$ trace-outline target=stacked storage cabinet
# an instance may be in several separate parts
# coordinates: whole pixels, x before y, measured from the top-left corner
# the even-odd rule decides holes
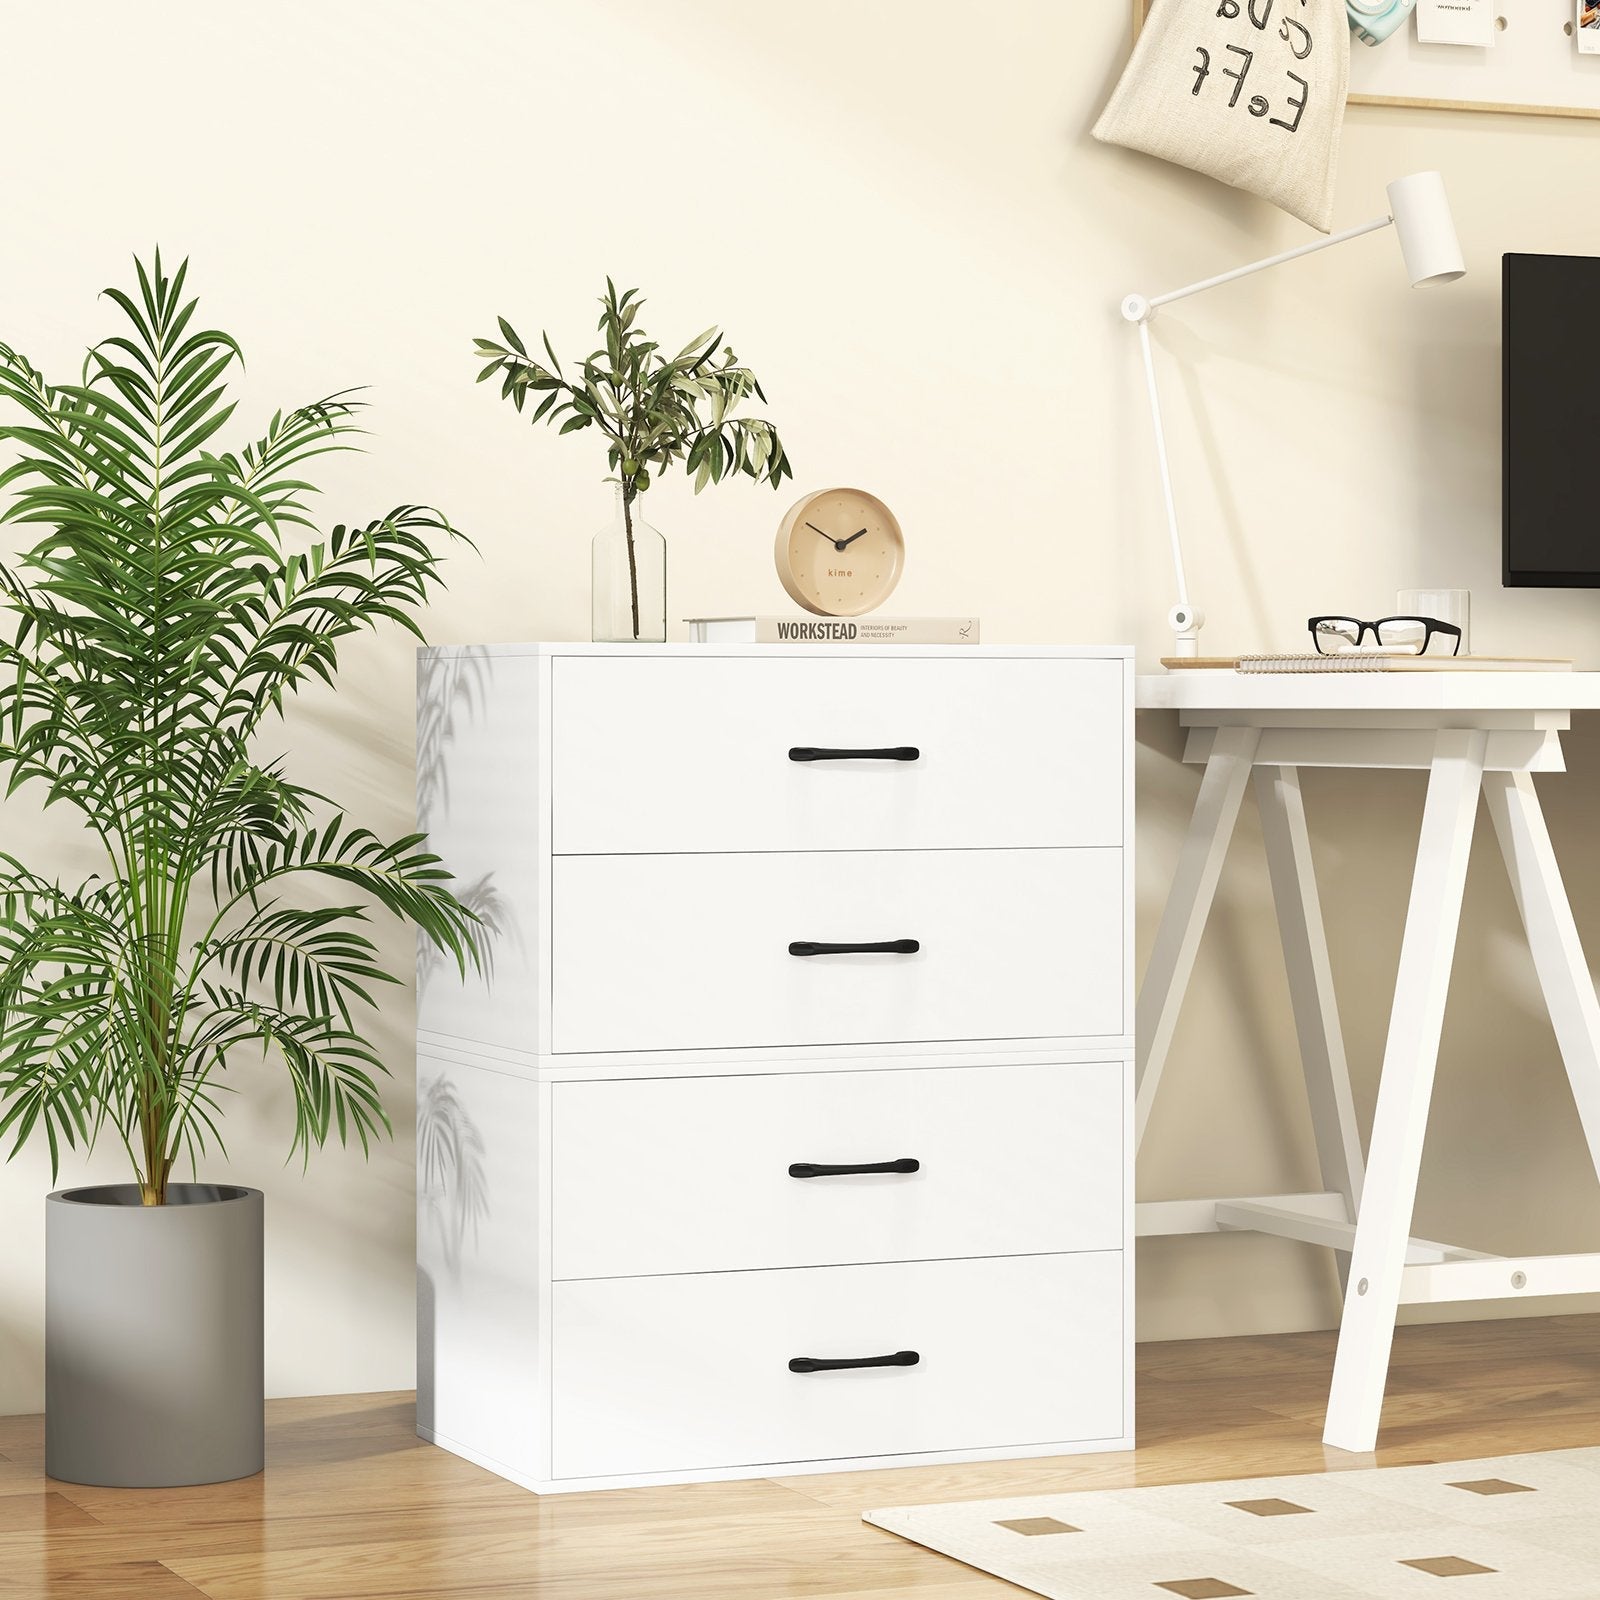
[[[418,975],[418,1431],[440,1445],[540,1491],[1125,1448],[1131,1445],[1131,654],[1123,648],[541,645],[427,649],[419,659],[419,820],[485,922],[485,970],[465,980],[424,948]]]

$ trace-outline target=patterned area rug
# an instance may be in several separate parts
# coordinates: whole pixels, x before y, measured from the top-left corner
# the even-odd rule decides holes
[[[1590,1448],[1429,1465],[894,1508],[865,1513],[865,1521],[1054,1600],[1353,1600],[1358,1597],[1464,1600],[1600,1600],[1600,1449]]]

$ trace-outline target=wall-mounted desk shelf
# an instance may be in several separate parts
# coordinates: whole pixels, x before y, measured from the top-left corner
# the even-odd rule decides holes
[[[1574,0],[1499,0],[1499,21],[1493,49],[1419,43],[1412,22],[1380,47],[1351,41],[1350,103],[1591,118],[1600,118],[1600,55],[1580,54],[1574,34]],[[1133,34],[1141,29],[1154,0],[1134,0]]]

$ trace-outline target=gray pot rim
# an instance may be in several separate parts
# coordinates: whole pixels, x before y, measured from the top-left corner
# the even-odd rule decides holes
[[[130,1182],[82,1186],[50,1192],[46,1197],[47,1203],[98,1206],[113,1210],[130,1209],[154,1213],[198,1205],[223,1204],[263,1197],[263,1191],[245,1186],[196,1182],[178,1182],[168,1184],[168,1200],[163,1206],[149,1207],[143,1205],[139,1184]]]

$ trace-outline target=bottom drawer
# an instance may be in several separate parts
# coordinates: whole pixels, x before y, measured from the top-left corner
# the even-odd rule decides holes
[[[560,1479],[1120,1438],[1123,1432],[1124,1356],[1122,1253],[1110,1252],[563,1282],[553,1286],[552,1477]],[[792,1358],[855,1359],[915,1350],[917,1364],[795,1373]]]

